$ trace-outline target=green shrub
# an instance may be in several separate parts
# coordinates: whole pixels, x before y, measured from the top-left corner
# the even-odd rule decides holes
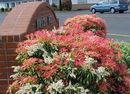
[[[1,8],[1,12],[4,12],[6,10],[3,8]]]
[[[123,53],[123,57],[121,63],[125,64],[129,67],[128,68],[130,72],[130,43],[126,42],[122,42],[118,43],[121,45],[121,50]]]

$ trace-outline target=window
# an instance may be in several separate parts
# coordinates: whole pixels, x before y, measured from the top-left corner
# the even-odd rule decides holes
[[[51,15],[47,16],[48,25],[49,24],[53,23],[53,17],[54,16]]]
[[[15,7],[15,2],[12,2],[11,4],[11,8]]]
[[[6,3],[6,7],[9,8],[9,3]]]
[[[46,0],[47,3],[49,3],[49,0]]]
[[[22,3],[27,3],[27,1],[22,1]]]
[[[59,0],[52,0],[52,4],[58,5],[59,4]]]
[[[105,1],[104,0],[103,4],[109,4],[109,2]]]
[[[117,4],[119,2],[116,0],[110,0],[110,4]]]
[[[87,2],[87,0],[78,0],[78,4],[86,4]]]
[[[45,27],[46,25],[47,27],[47,17],[39,17],[36,21],[36,29],[41,29]]]
[[[21,4],[21,2],[16,2],[17,5]]]

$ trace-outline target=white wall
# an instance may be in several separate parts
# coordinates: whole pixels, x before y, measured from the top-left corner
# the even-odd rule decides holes
[[[88,5],[89,4],[97,3],[102,0],[87,0]]]
[[[82,4],[80,3],[85,4],[87,3],[87,0],[71,0],[72,2],[72,4]],[[59,0],[49,0],[49,1],[52,6],[52,3],[59,4]],[[91,0],[90,0],[88,1],[93,1]]]
[[[23,1],[28,2],[27,0],[22,1],[24,2],[20,1],[16,1],[4,2],[0,2],[0,8],[6,8],[4,9],[8,8],[12,8],[19,4],[23,3],[25,2]],[[9,6],[7,8],[7,4],[8,2]],[[13,3],[13,7],[12,5]],[[30,0],[30,1],[31,1],[32,0]],[[20,2],[21,3],[19,3],[19,2]]]
[[[53,4],[51,3],[59,4],[59,0],[49,0],[50,4],[51,5]],[[78,4],[78,0],[72,0],[72,4]]]
[[[78,0],[72,0],[72,4],[78,4]]]
[[[59,0],[49,0],[51,6],[53,3],[55,3],[53,4],[59,5]]]
[[[6,8],[6,7],[5,3],[0,3],[0,8]]]

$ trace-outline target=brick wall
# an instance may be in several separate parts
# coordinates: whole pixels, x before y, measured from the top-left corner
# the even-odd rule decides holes
[[[29,33],[33,32],[37,29],[35,28],[35,22],[37,18],[37,17],[42,16],[52,15],[53,17],[53,22],[44,27],[44,28],[49,29],[53,29],[55,25],[55,27],[57,27],[59,26],[58,21],[53,11],[48,4],[39,2],[34,2],[36,3],[30,3],[23,5],[21,4],[20,6],[16,7],[8,14],[3,22],[0,27],[0,94],[7,94],[5,93],[9,85],[10,84],[12,83],[12,79],[10,79],[10,75],[13,74],[13,69],[10,67],[13,66],[18,65],[15,60],[16,56],[15,50],[17,46],[18,43],[24,40],[25,40],[25,38],[24,36]],[[26,10],[23,10],[24,9]]]
[[[13,36],[1,36],[0,39],[1,37],[0,42],[0,94],[5,94],[6,90],[8,86],[12,81],[12,79],[10,79],[10,75],[13,74],[13,69],[10,67],[13,66],[17,65],[17,64],[15,60],[16,55],[15,50],[17,46],[18,42],[20,42],[23,38],[23,36],[15,36],[11,35]]]

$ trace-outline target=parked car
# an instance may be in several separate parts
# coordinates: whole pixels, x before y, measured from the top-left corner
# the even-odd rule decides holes
[[[102,13],[107,12],[116,13],[114,12],[125,13],[123,12],[128,10],[128,4],[126,0],[109,0],[107,1],[102,1],[96,4],[91,6],[90,9],[91,12],[94,13],[98,12]]]

